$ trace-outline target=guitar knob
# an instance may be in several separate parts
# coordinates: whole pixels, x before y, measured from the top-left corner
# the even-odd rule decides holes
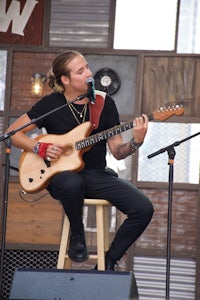
[[[46,172],[44,171],[46,170],[42,169],[40,170],[41,174],[44,174]]]

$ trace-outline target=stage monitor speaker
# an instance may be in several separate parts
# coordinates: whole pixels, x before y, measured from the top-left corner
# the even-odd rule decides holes
[[[15,271],[9,299],[16,300],[22,299],[31,300],[106,300],[126,300],[131,299],[138,300],[138,295],[136,283],[134,276],[132,272],[124,272],[102,271],[93,270],[89,271],[75,270],[63,270],[57,269],[53,270],[45,269],[19,269]]]

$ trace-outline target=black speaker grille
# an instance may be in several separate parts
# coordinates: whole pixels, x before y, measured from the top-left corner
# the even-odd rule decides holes
[[[55,269],[57,265],[58,253],[57,251],[40,251],[20,250],[6,250],[4,254],[3,279],[2,277],[2,288],[0,300],[7,300],[9,297],[10,289],[12,284],[14,273],[17,268],[44,268]]]

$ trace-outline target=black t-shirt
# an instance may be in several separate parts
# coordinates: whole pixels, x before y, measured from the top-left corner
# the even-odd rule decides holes
[[[66,100],[63,94],[57,93],[53,93],[44,97],[33,106],[27,113],[31,120],[35,119],[58,107],[63,107],[43,118],[42,118],[35,123],[38,128],[44,127],[49,134],[57,134],[57,135],[66,133],[70,131],[74,128],[79,125],[77,122],[68,106],[66,104]],[[106,95],[104,107],[102,111],[100,119],[98,128],[92,131],[90,135],[92,135],[113,127],[120,124],[119,116],[114,100],[110,96]],[[106,139],[93,145],[90,150],[84,153],[82,158],[85,164],[85,168],[90,169],[104,169],[106,165],[106,159],[105,161],[106,151]],[[74,102],[73,105],[78,111],[82,111],[84,105],[79,105]],[[89,108],[87,110],[85,121],[89,121]],[[65,143],[62,139],[60,144]],[[77,135],[77,141],[79,141],[79,137]],[[79,119],[81,123],[81,119],[79,118]]]

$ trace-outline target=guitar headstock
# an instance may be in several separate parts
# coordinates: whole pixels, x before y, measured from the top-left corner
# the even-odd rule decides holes
[[[165,107],[153,112],[152,115],[152,120],[156,120],[163,121],[174,115],[180,116],[181,115],[185,112],[184,111],[183,105],[172,105],[174,106],[169,106],[165,108]]]

